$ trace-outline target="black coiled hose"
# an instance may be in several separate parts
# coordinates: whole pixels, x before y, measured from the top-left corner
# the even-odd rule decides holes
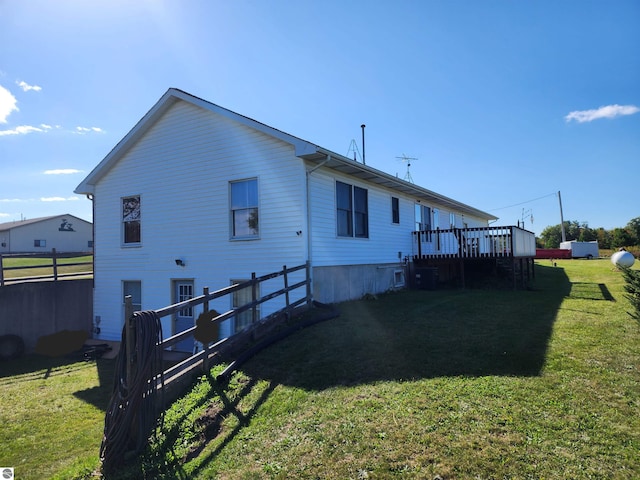
[[[121,345],[117,359],[114,380],[113,393],[106,412],[104,431],[100,452],[103,473],[112,472],[122,467],[128,458],[141,452],[145,447],[152,432],[156,428],[157,412],[164,410],[157,404],[158,398],[157,392],[159,388],[161,402],[164,382],[162,356],[162,328],[160,319],[154,311],[135,312],[131,320],[130,332],[123,326]],[[127,351],[127,335],[133,335],[131,352]],[[127,378],[127,362],[131,357],[131,378]],[[160,378],[160,387],[156,387]]]

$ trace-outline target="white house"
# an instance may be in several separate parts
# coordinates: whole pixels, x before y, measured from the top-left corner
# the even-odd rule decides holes
[[[95,234],[95,281],[94,314],[100,322],[101,339],[119,339],[123,322],[123,297],[131,293],[136,309],[157,309],[201,293],[206,285],[212,291],[249,278],[253,271],[260,275],[310,261],[314,299],[326,303],[358,298],[367,293],[377,293],[404,286],[403,260],[415,254],[414,230],[486,227],[495,216],[413,184],[176,89],[170,89],[77,187],[76,192],[93,199]],[[163,320],[164,337],[193,325],[194,313],[188,308],[177,318]],[[224,325],[223,335],[242,327],[242,318]],[[241,297],[211,307],[226,312]],[[271,307],[265,305],[261,314],[266,315]]]
[[[0,253],[20,253],[27,252],[46,253],[51,252],[54,247],[57,252],[87,252],[93,250],[93,242],[92,223],[69,214],[65,214],[10,222],[0,223]]]

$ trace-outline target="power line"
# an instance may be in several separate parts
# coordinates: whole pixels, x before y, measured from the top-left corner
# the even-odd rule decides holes
[[[549,194],[530,200],[511,205],[503,207],[487,210],[490,212],[501,210],[514,207],[519,206],[533,202],[539,200],[552,196],[556,196],[558,192],[554,192],[550,194]]]

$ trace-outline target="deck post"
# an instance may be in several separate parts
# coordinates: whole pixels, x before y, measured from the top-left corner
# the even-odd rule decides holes
[[[3,255],[4,254],[0,253],[0,286],[4,286],[4,276],[3,269],[4,271],[3,260]]]

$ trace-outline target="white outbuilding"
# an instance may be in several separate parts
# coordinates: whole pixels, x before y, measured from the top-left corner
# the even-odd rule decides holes
[[[69,214],[65,214],[0,223],[0,253],[49,253],[55,248],[57,252],[63,253],[70,252],[88,252],[93,250],[93,234],[92,223]]]

